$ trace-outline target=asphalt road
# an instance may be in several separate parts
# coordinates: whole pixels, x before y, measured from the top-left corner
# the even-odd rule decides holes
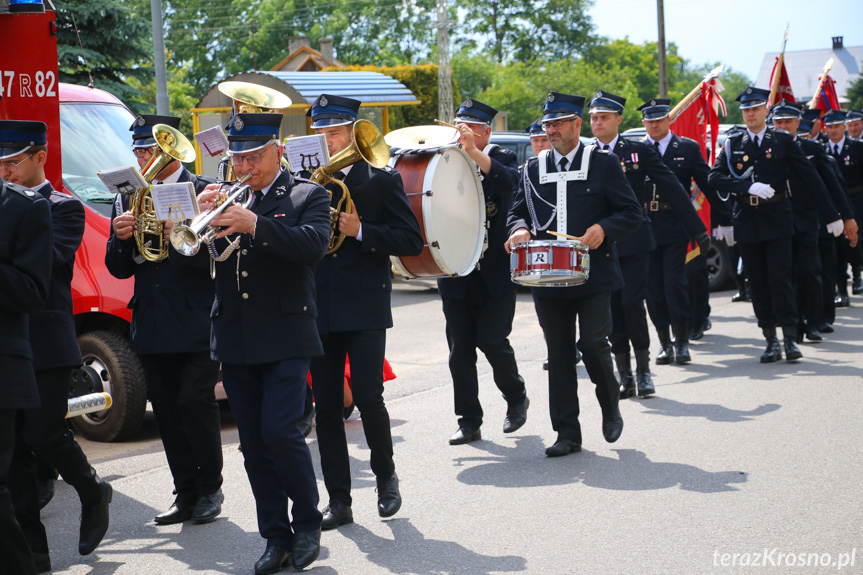
[[[388,358],[399,377],[386,387],[404,506],[394,518],[382,521],[376,514],[375,483],[358,415],[346,422],[352,458],[355,523],[323,534],[321,558],[306,571],[317,574],[566,574],[863,573],[863,451],[861,447],[863,298],[852,298],[853,307],[839,310],[835,333],[821,344],[804,344],[802,362],[762,365],[757,361],[764,345],[748,304],[730,302],[731,291],[713,294],[712,330],[692,347],[693,363],[687,366],[653,366],[658,393],[652,399],[623,401],[624,432],[617,444],[604,443],[592,385],[580,365],[584,451],[558,459],[545,458],[544,449],[556,438],[549,423],[544,344],[528,292],[520,293],[511,340],[532,401],[526,426],[506,437],[501,430],[505,407],[484,358],[479,361],[482,400],[486,413],[483,440],[466,446],[449,446],[446,441],[455,429],[442,310],[432,282],[398,283],[393,299],[395,327],[389,331]],[[224,513],[214,524],[156,527],[151,518],[171,504],[171,479],[151,416],[139,441],[122,444],[81,443],[97,469],[115,488],[110,531],[97,551],[86,559],[77,555],[78,501],[73,489],[59,481],[56,499],[43,511],[56,573],[83,575],[170,574],[251,574],[253,564],[264,549],[230,411],[224,409],[225,498]],[[308,440],[317,466],[318,456],[314,432]],[[322,507],[328,501],[321,481]]]

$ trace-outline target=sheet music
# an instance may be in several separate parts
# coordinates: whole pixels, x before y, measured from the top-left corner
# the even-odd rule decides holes
[[[135,192],[135,190],[148,187],[149,185],[140,173],[137,167],[129,166],[97,171],[97,175],[106,187],[111,193],[129,195]]]
[[[222,126],[216,126],[199,132],[195,135],[195,139],[203,153],[210,157],[220,156],[228,149],[228,141]]]
[[[330,164],[330,159],[324,134],[312,135],[285,139],[285,154],[287,157],[291,171],[298,172],[302,170],[313,172],[319,167]]]
[[[174,221],[181,221],[194,218],[198,212],[193,183],[188,182],[183,183],[163,184],[152,186],[151,192],[157,219],[163,221],[169,220]]]

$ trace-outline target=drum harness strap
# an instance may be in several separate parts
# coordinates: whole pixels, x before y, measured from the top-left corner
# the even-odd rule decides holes
[[[557,216],[557,230],[561,233],[567,233],[567,186],[569,181],[585,181],[588,174],[591,156],[596,147],[593,143],[585,146],[579,169],[575,171],[557,172],[547,172],[547,158],[552,150],[543,150],[537,155],[538,165],[539,183],[544,184],[556,182],[557,200],[549,220],[540,227],[533,203],[533,195],[549,207],[554,206],[542,197],[528,176],[527,165],[523,171],[525,194],[533,227],[532,233],[537,236],[537,231],[546,231]]]

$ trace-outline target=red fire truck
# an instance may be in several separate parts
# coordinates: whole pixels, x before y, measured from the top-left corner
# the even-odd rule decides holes
[[[133,293],[133,280],[117,280],[107,272],[104,262],[113,198],[96,175],[97,170],[137,164],[129,146],[130,134],[128,130],[135,117],[115,96],[97,89],[59,83],[55,15],[53,11],[39,12],[41,3],[30,0],[11,1],[12,11],[0,0],[0,83],[0,119],[41,120],[47,124],[49,148],[47,175],[55,189],[78,197],[86,208],[86,228],[82,244],[77,253],[72,288],[76,326],[85,365],[74,374],[69,397],[104,391],[110,393],[113,400],[111,408],[70,419],[73,426],[85,437],[101,441],[116,441],[131,437],[137,432],[145,414],[147,400],[145,378],[139,359],[130,349],[128,340],[131,311],[126,306]]]

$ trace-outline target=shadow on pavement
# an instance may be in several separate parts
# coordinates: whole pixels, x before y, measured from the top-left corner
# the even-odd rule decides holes
[[[660,415],[674,417],[697,417],[706,419],[710,421],[732,423],[750,421],[756,417],[779,410],[782,406],[774,403],[764,404],[749,410],[732,409],[718,404],[689,404],[662,397],[653,396],[639,403],[648,415]]]

